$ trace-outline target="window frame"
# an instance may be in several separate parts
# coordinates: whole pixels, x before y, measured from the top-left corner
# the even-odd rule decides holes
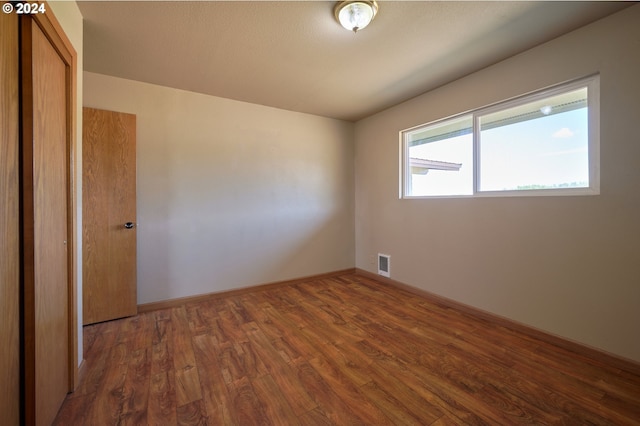
[[[454,115],[399,131],[400,153],[400,164],[399,195],[401,199],[465,198],[504,197],[557,196],[573,196],[596,195],[600,194],[600,83],[599,74],[589,76],[531,92],[486,106]],[[573,91],[582,88],[587,88],[588,127],[587,154],[588,158],[589,186],[580,188],[550,188],[540,189],[485,191],[479,190],[480,182],[480,118],[485,115],[494,113]],[[416,130],[439,125],[448,121],[459,119],[465,116],[471,116],[472,122],[472,141],[473,173],[472,194],[458,195],[408,195],[411,177],[411,171],[409,153],[409,134]]]

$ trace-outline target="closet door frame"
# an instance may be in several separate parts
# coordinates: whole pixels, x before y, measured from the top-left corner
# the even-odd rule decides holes
[[[76,169],[75,165],[77,109],[76,105],[77,57],[75,50],[48,6],[45,2],[45,14],[24,15],[20,17],[21,106],[21,205],[22,274],[21,278],[22,308],[22,349],[23,411],[25,424],[34,424],[36,391],[35,386],[35,310],[34,237],[33,150],[33,92],[31,48],[32,36],[32,26],[37,25],[65,63],[66,106],[65,116],[66,122],[66,160],[67,186],[66,190],[67,226],[67,280],[68,334],[68,392],[73,391],[79,382],[77,328],[77,279],[76,262],[77,256]]]
[[[17,16],[2,14],[0,18],[0,87],[0,255],[0,311],[3,317],[0,326],[0,384],[2,382],[4,395],[0,399],[0,424],[13,425],[20,424],[20,280],[20,264],[19,157],[19,35]]]

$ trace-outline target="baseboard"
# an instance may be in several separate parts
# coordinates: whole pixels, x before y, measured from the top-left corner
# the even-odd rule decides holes
[[[483,310],[415,287],[356,267],[355,273],[362,276],[409,292],[438,304],[478,318],[500,326],[572,352],[578,355],[640,376],[640,363],[560,336],[533,327]]]
[[[212,298],[219,298],[223,297],[236,296],[252,292],[266,290],[300,283],[310,281],[324,279],[342,275],[351,274],[355,273],[355,268],[346,269],[320,274],[280,281],[245,287],[236,289],[184,297],[155,302],[140,304],[136,307],[139,314],[158,310],[178,307],[188,303],[196,303],[208,300]]]

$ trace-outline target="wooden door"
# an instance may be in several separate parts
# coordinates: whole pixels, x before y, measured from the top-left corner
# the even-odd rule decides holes
[[[72,145],[72,65],[61,43],[56,43],[56,31],[52,26],[40,27],[50,21],[40,20],[24,17],[21,22],[22,100],[22,188],[23,280],[24,386],[24,417],[26,425],[48,425],[52,423],[68,391],[72,389],[73,339],[75,332],[73,318],[72,240],[73,215],[71,159]]]
[[[33,42],[34,132],[33,136],[34,192],[34,219],[35,295],[36,392],[41,392],[43,396],[36,399],[37,424],[48,425],[54,418],[68,391],[68,355],[69,346],[68,326],[69,322],[67,252],[67,148],[66,141],[67,131],[64,113],[66,106],[65,78],[66,66],[38,26],[33,26]]]
[[[89,108],[83,108],[83,311],[84,325],[133,315],[137,313],[136,256],[136,115]]]
[[[20,280],[19,203],[19,104],[18,19],[16,15],[2,13],[0,17],[0,173],[0,348],[0,383],[2,387],[0,394],[0,425],[19,425],[20,389],[20,367],[19,314],[20,310],[19,291]]]

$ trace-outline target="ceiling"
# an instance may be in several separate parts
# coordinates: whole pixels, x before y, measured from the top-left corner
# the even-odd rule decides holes
[[[84,20],[84,70],[129,79],[289,110],[352,121],[363,118],[492,64],[629,6],[630,2],[620,2],[430,1],[381,1],[378,15],[369,26],[356,34],[343,29],[333,17],[334,2],[318,1],[141,1],[78,1]]]

